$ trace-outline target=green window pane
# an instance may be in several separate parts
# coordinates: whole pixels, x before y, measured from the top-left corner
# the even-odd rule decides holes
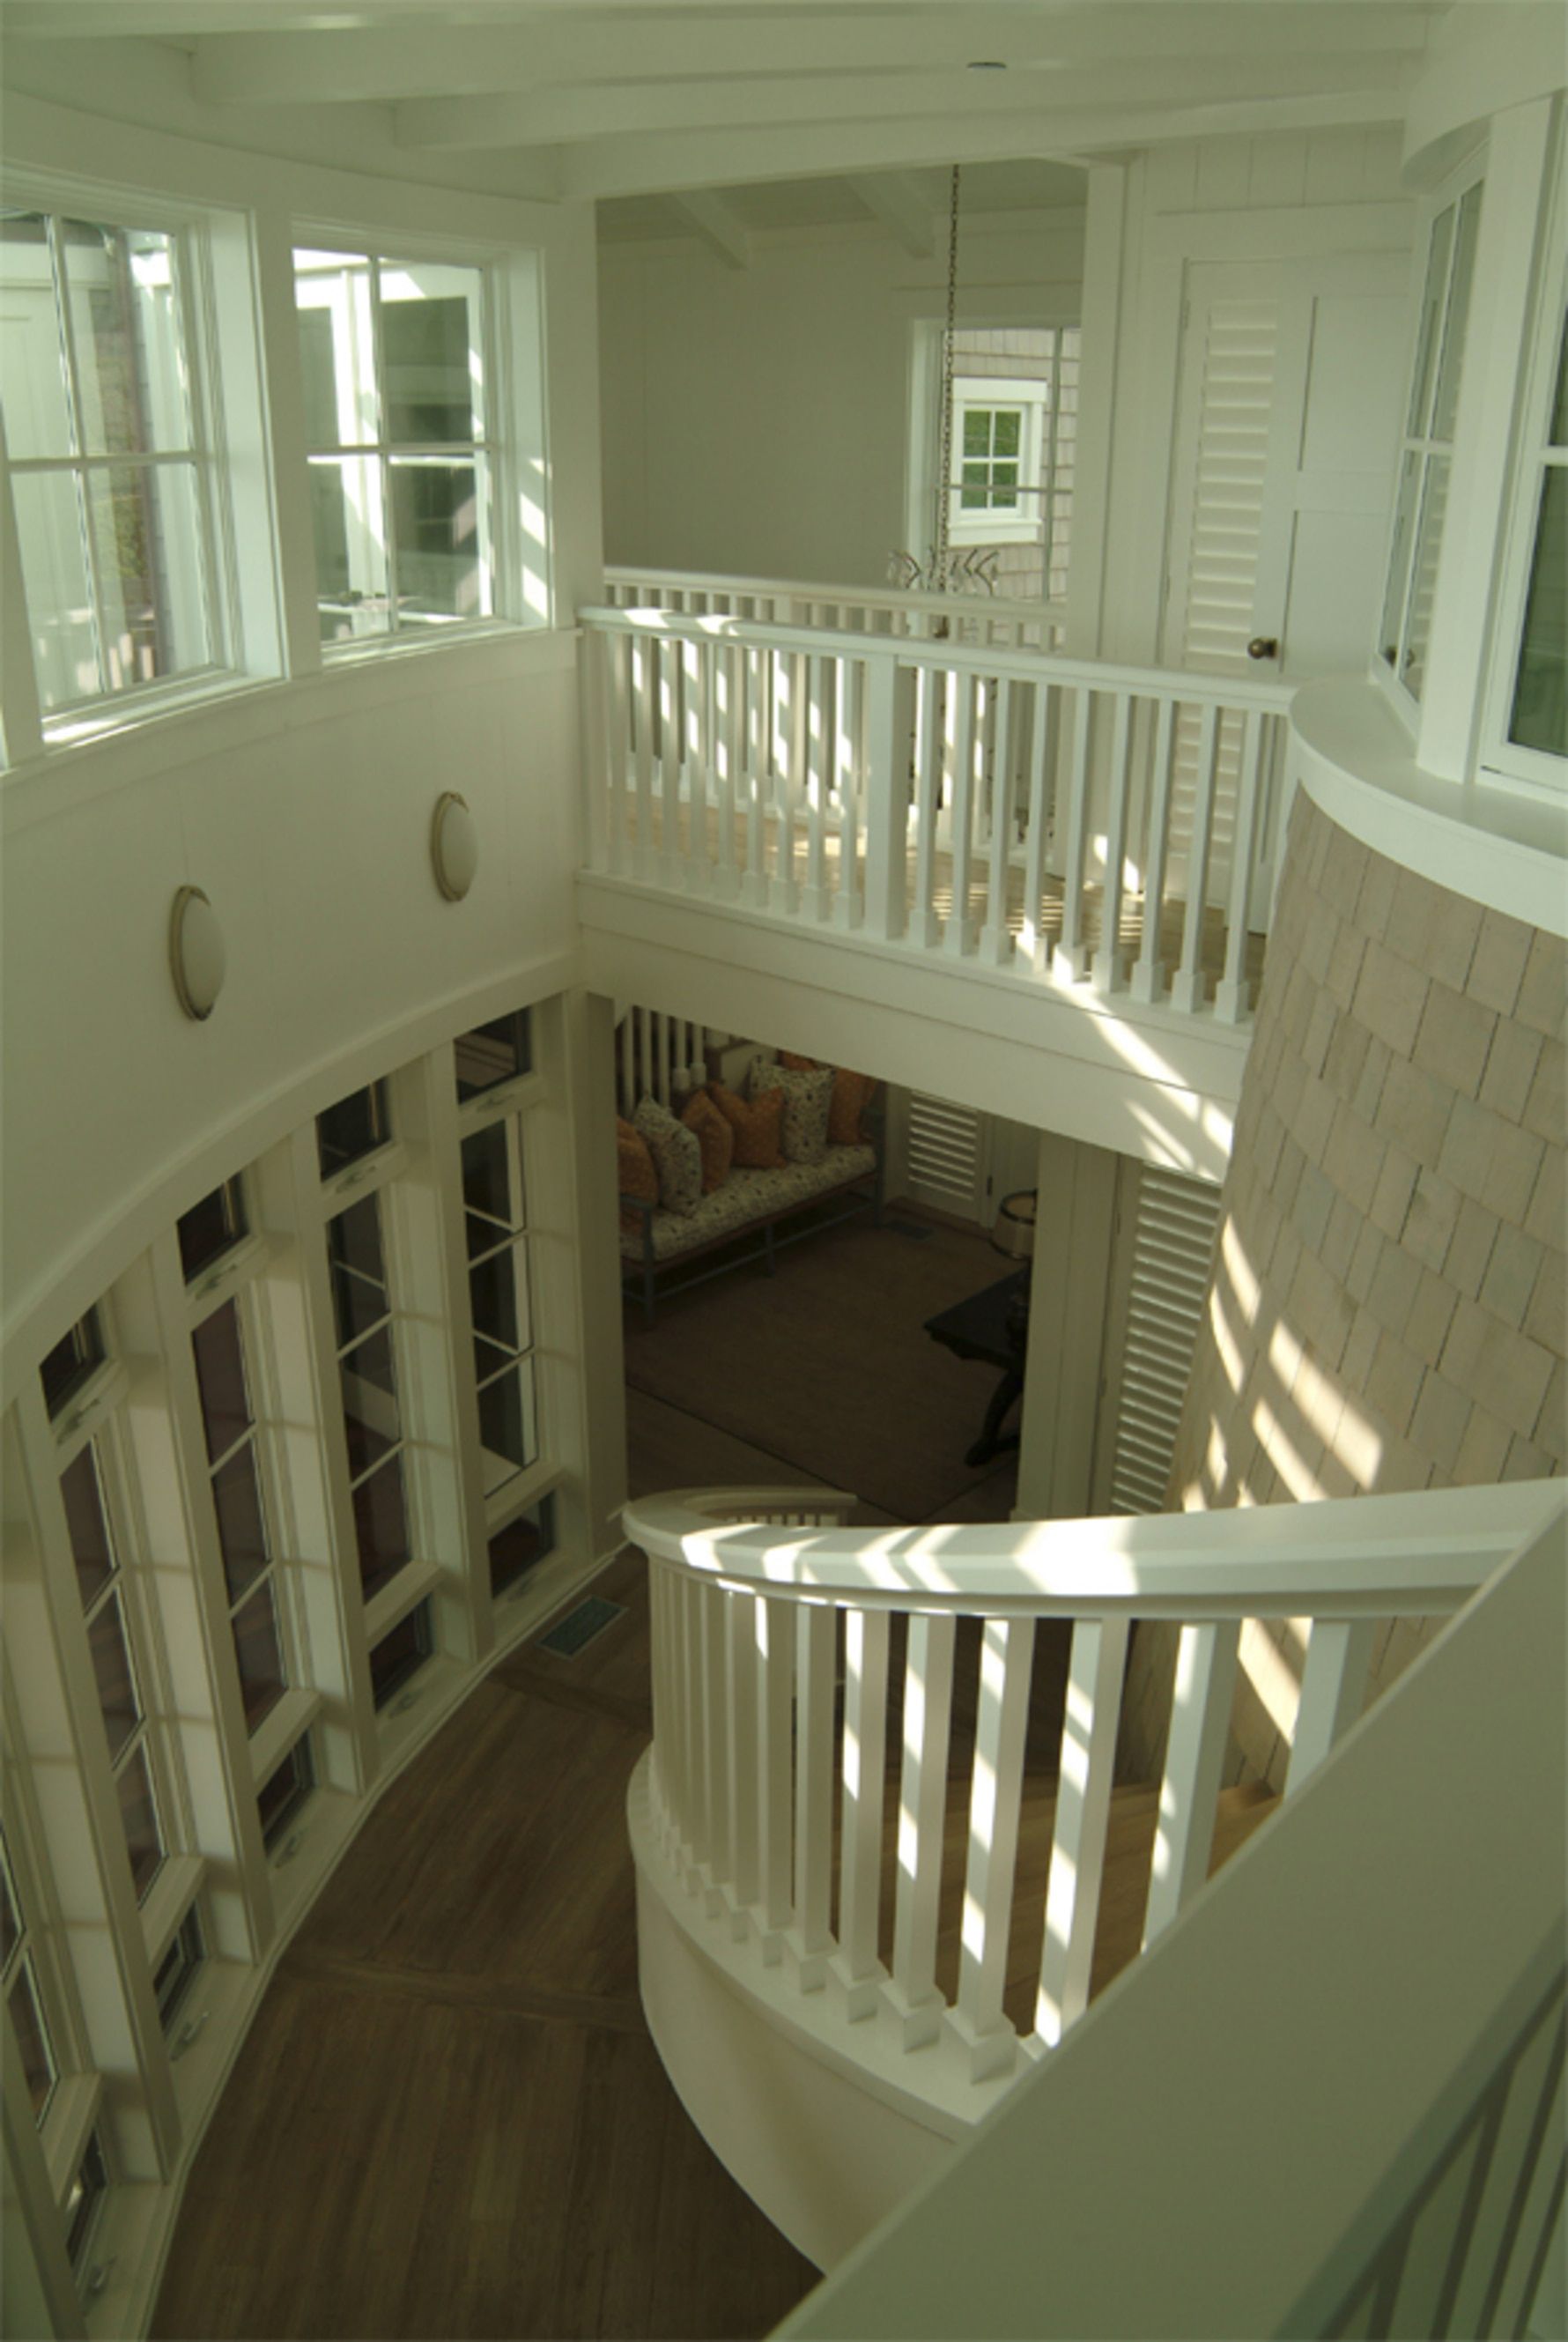
[[[1021,446],[1022,413],[1017,410],[999,410],[994,416],[994,447],[998,455],[1017,455]]]
[[[1544,474],[1509,737],[1521,746],[1559,756],[1568,756],[1568,466],[1553,464]]]
[[[986,411],[970,409],[965,415],[964,420],[963,448],[965,455],[984,456],[990,450],[990,416]]]

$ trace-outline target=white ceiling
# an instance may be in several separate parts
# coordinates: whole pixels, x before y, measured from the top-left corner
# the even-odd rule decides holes
[[[127,106],[179,128],[199,121],[235,144],[297,155],[304,141],[350,158],[373,146],[405,162],[409,176],[545,197],[601,199],[603,232],[616,238],[693,231],[737,239],[771,228],[879,220],[917,249],[945,206],[947,165],[965,164],[965,209],[1003,211],[1079,201],[1084,156],[1177,136],[1400,120],[1439,0],[5,0],[5,78],[42,95],[123,86]]]

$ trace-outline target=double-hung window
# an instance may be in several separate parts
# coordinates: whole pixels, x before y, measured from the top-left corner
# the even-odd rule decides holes
[[[955,546],[1038,546],[1042,561],[1036,591],[1056,599],[1066,592],[1075,451],[1080,341],[1077,326],[1030,329],[1025,336],[1030,374],[1017,376],[954,374],[948,536]],[[994,340],[1000,351],[1007,337],[971,332],[966,347]]]
[[[89,1437],[62,1471],[61,1486],[77,1584],[85,1618],[90,1658],[114,1775],[136,1899],[144,1902],[166,1857],[167,1844],[147,1705],[145,1645],[135,1617],[133,1596],[113,1528],[105,1483],[109,1462],[98,1438]]]
[[[29,1925],[4,1835],[0,1833],[0,1982],[15,2034],[35,2120],[43,2125],[61,2072],[59,2055],[46,2012],[34,1929]]]
[[[288,1688],[285,1624],[279,1607],[280,1586],[252,1383],[248,1333],[242,1312],[243,1295],[225,1299],[195,1326],[192,1335],[211,1488],[245,1724],[252,1736]]]
[[[190,233],[169,226],[13,206],[0,213],[0,385],[14,512],[39,701],[45,728],[105,703],[211,676],[232,665],[216,509],[210,409],[196,330],[195,258]]]
[[[477,266],[302,246],[295,252],[295,282],[304,382],[321,637],[326,646],[422,634],[493,618],[497,610],[494,334],[487,272]]]
[[[1453,439],[1483,193],[1477,177],[1442,207],[1432,225],[1419,316],[1411,393],[1401,457],[1393,535],[1377,654],[1385,673],[1416,702],[1423,695],[1433,612],[1452,470]]]

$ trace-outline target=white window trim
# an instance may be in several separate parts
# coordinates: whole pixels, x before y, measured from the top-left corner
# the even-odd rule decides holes
[[[12,679],[25,663],[28,688],[6,735],[8,766],[213,699],[281,672],[281,636],[275,554],[265,463],[255,495],[235,495],[236,452],[265,451],[267,435],[262,408],[250,232],[245,216],[224,205],[185,203],[162,190],[144,190],[28,168],[4,175],[4,201],[10,205],[82,217],[110,227],[147,229],[170,235],[177,246],[181,314],[190,379],[193,444],[200,472],[208,624],[216,654],[211,661],[179,676],[84,697],[47,711],[37,702],[29,619],[21,590],[5,627],[8,705],[16,695]],[[7,570],[18,556],[7,462],[4,493]],[[223,268],[214,265],[214,245],[222,246]]]
[[[1499,585],[1483,716],[1480,776],[1488,783],[1560,802],[1568,785],[1568,759],[1523,746],[1508,738],[1536,537],[1539,505],[1549,464],[1568,465],[1568,450],[1548,452],[1547,440],[1568,297],[1568,138],[1560,139],[1556,175],[1538,279],[1540,294],[1534,307],[1531,346],[1526,355],[1517,456],[1499,559]]]
[[[323,669],[427,653],[444,645],[550,626],[555,623],[553,547],[544,398],[544,254],[535,248],[516,248],[297,217],[289,222],[290,282],[295,248],[335,252],[364,260],[441,264],[477,269],[482,275],[483,361],[490,388],[484,447],[492,465],[491,613],[481,616],[319,644]],[[311,626],[317,625],[313,560]],[[529,566],[528,545],[536,545],[537,568]],[[529,495],[528,474],[535,475],[536,496]]]
[[[1411,691],[1393,665],[1383,657],[1381,636],[1391,575],[1395,533],[1399,525],[1401,487],[1407,455],[1415,445],[1427,450],[1412,518],[1412,535],[1403,572],[1400,641],[1403,645],[1421,524],[1433,457],[1429,440],[1413,441],[1408,428],[1415,364],[1420,348],[1423,295],[1434,227],[1446,208],[1454,207],[1456,233],[1460,205],[1472,186],[1482,187],[1482,214],[1484,220],[1487,150],[1483,145],[1471,151],[1422,205],[1413,248],[1410,300],[1412,320],[1403,370],[1403,403],[1391,486],[1389,523],[1384,546],[1370,659],[1371,674],[1407,733],[1416,736],[1422,720],[1423,700]],[[1454,462],[1463,422],[1463,360],[1457,387],[1453,440],[1447,445],[1452,496]],[[1440,335],[1433,357],[1432,397],[1435,400],[1444,338]],[[1452,285],[1453,251],[1440,323],[1446,328]],[[1436,590],[1441,593],[1443,546],[1439,543]],[[1466,354],[1474,347],[1467,316]],[[1475,305],[1473,278],[1469,303],[1472,315]]]
[[[954,382],[952,466],[960,478],[949,486],[949,542],[963,545],[1044,541],[1044,499],[1049,488],[1043,476],[1046,415],[1052,386],[1039,378],[956,376]],[[1020,506],[1014,511],[964,512],[960,499],[964,417],[969,411],[999,408],[1021,409],[1019,468]]]

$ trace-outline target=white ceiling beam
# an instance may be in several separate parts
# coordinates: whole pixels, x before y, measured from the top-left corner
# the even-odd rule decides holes
[[[996,159],[1080,159],[1118,148],[1183,137],[1383,124],[1398,118],[1399,110],[1383,93],[1350,90],[1314,96],[1223,104],[1174,111],[1105,109],[1095,114],[1017,113],[1002,115],[781,126],[739,134],[729,131],[644,136],[568,145],[561,149],[562,195],[567,200],[674,192],[692,187],[734,185],[781,178],[933,167]]]
[[[1393,91],[1403,87],[1413,70],[1405,58],[1373,55],[1354,60],[1237,58],[1044,72],[933,75],[884,72],[873,75],[785,75],[622,85],[490,96],[435,96],[403,102],[394,109],[397,145],[413,148],[480,148],[522,146],[640,135],[942,116],[956,121],[1014,114],[1031,105],[1060,111],[1154,105],[1164,108],[1311,95],[1346,89]]]
[[[874,217],[879,221],[913,258],[930,258],[935,247],[935,228],[933,210],[918,180],[908,172],[858,175],[852,182],[854,191]]]
[[[668,199],[675,210],[695,229],[698,235],[728,266],[744,270],[750,265],[751,251],[748,233],[732,207],[718,195],[704,190],[671,194]]]
[[[368,29],[341,29],[343,19],[311,29],[276,30],[281,14],[243,3],[217,15],[209,0],[185,0],[183,8],[136,0],[11,0],[8,29],[60,35],[82,31],[203,31],[193,48],[194,94],[211,104],[310,104],[527,90],[550,85],[799,72],[868,72],[961,68],[977,57],[1004,57],[1012,69],[1130,59],[1419,54],[1430,17],[1425,5],[1382,0],[1273,0],[1267,6],[1238,7],[1233,0],[1116,0],[1116,5],[1072,11],[990,5],[845,10],[842,17],[783,9],[755,21],[743,6],[718,18],[653,8],[607,16],[594,0],[582,0],[572,15],[557,8],[469,22],[459,5],[436,17],[427,0]],[[200,21],[171,25],[172,15]]]

